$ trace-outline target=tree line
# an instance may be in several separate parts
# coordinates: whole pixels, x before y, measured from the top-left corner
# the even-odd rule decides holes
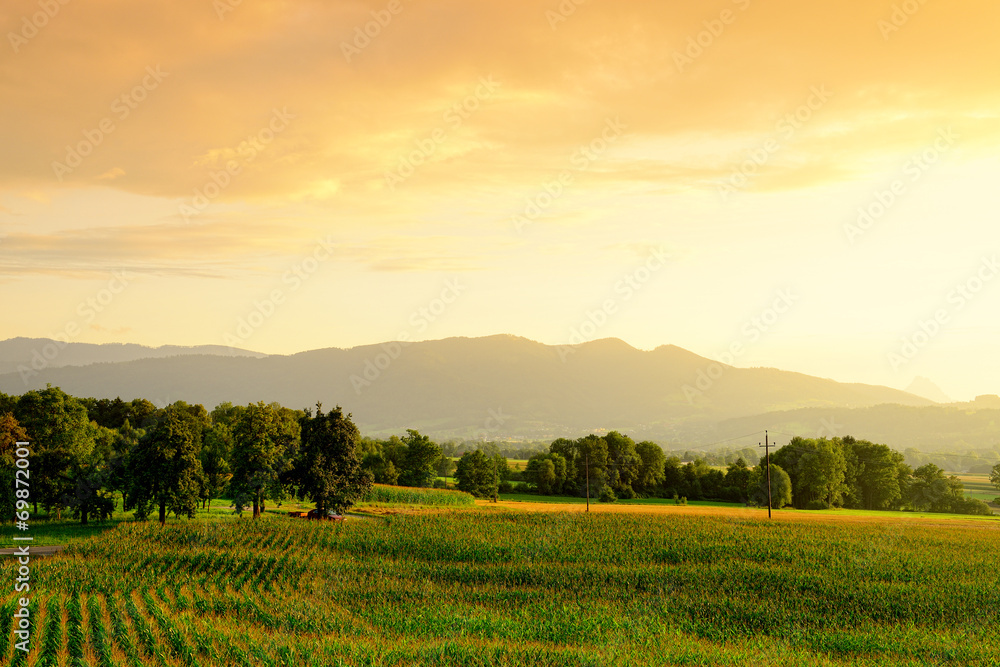
[[[210,508],[213,498],[230,498],[236,512],[262,513],[267,503],[292,498],[308,499],[319,509],[341,511],[359,500],[373,483],[421,487],[446,485],[442,479],[454,474],[458,488],[483,498],[516,491],[553,495],[590,496],[607,502],[644,496],[763,504],[767,502],[766,466],[747,464],[754,450],[727,450],[708,462],[700,456],[686,462],[651,441],[636,442],[619,432],[552,441],[545,452],[533,448],[524,471],[511,471],[506,455],[512,452],[495,444],[438,444],[415,430],[383,439],[365,438],[339,406],[324,414],[321,405],[303,411],[261,402],[240,407],[224,402],[211,410],[181,401],[159,408],[146,400],[76,398],[52,386],[20,396],[0,395],[0,457],[4,463],[0,492],[10,520],[13,506],[13,454],[16,441],[31,441],[31,500],[36,515],[40,508],[59,517],[65,512],[83,521],[111,517],[119,500],[141,520],[154,515],[163,523],[167,515],[193,516],[198,505]],[[989,514],[988,505],[965,497],[961,482],[930,462],[913,469],[900,454],[886,446],[849,438],[794,439],[771,456],[771,494],[776,507],[820,508],[835,507]],[[994,482],[1000,489],[1000,463],[993,470]]]
[[[875,510],[909,510],[991,515],[992,510],[982,501],[966,497],[961,481],[930,462],[914,469],[904,461],[904,455],[886,446],[848,436],[843,438],[794,438],[771,455],[771,496],[775,507],[790,505],[802,509],[825,509],[834,507]],[[672,497],[763,504],[767,502],[766,467],[763,461],[752,467],[740,456],[723,471],[700,458],[684,463],[678,456],[667,456],[659,446],[649,441],[637,443],[616,431],[603,436],[591,435],[576,440],[558,439],[551,444],[549,452],[532,455],[521,478],[524,483],[523,489],[546,495],[586,495],[608,501],[641,497]],[[1000,488],[1000,463],[993,467],[993,481]],[[514,472],[507,479],[518,479]]]
[[[73,397],[52,386],[13,397],[0,394],[0,458],[4,459],[2,489],[8,521],[13,513],[13,454],[16,441],[30,442],[30,501],[37,516],[40,507],[57,518],[67,513],[83,522],[111,517],[121,497],[124,510],[132,510],[143,521],[155,513],[162,524],[168,514],[193,517],[199,504],[210,508],[213,497],[230,497],[237,513],[249,508],[258,517],[267,503],[293,497],[311,501],[320,511],[341,511],[360,499],[372,484],[372,475],[362,468],[361,436],[357,428],[339,406],[325,413],[318,402],[315,409],[297,410],[261,402],[244,406],[223,403],[209,413],[204,407],[179,401],[159,409],[144,398],[130,401]]]

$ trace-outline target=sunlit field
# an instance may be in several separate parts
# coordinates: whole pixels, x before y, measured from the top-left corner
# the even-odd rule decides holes
[[[771,523],[757,511],[738,513],[707,507],[661,508],[596,505],[592,513],[513,511],[502,507],[435,511],[430,514],[350,519],[344,524],[309,522],[273,514],[260,519],[172,521],[165,527],[125,521],[107,533],[73,542],[62,555],[32,560],[33,646],[30,660],[21,661],[10,640],[13,590],[2,597],[3,664],[56,665],[388,665],[913,664],[994,664],[1000,649],[1000,571],[1000,523],[993,521],[795,520],[810,513],[786,513]],[[3,561],[4,576],[13,581],[13,562]]]

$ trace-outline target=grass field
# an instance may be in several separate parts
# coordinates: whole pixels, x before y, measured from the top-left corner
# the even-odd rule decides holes
[[[1000,496],[1000,490],[993,486],[989,479],[989,475],[983,474],[957,474],[957,476],[964,486],[967,495],[976,499],[987,502],[991,502]]]
[[[431,514],[350,520],[342,525],[306,522],[271,513],[258,520],[220,515],[159,525],[124,522],[100,536],[76,537],[65,554],[32,560],[33,648],[29,661],[16,660],[9,636],[13,600],[14,562],[1,561],[6,590],[0,597],[0,657],[2,664],[115,666],[160,665],[568,665],[745,664],[777,665],[998,664],[1000,609],[1000,520],[905,521],[887,513],[843,517],[816,512],[779,512],[771,523],[761,511],[703,506],[593,505],[589,515],[570,505],[545,504],[548,512],[523,511],[530,503],[506,502],[455,510],[439,506]]]

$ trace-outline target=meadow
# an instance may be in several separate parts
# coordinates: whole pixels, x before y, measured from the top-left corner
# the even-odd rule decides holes
[[[157,523],[121,522],[103,534],[76,538],[62,555],[32,560],[33,649],[27,661],[11,645],[14,563],[2,560],[2,580],[10,583],[0,601],[0,663],[12,665],[88,665],[94,667],[154,665],[669,665],[681,664],[846,665],[997,664],[1000,653],[1000,571],[1000,523],[995,520],[925,522],[866,517],[776,521],[718,508],[643,508],[644,514],[607,510],[591,513],[518,511],[481,504],[466,510],[424,506],[422,514],[349,519],[343,524],[309,522],[272,514],[258,519],[213,517]]]

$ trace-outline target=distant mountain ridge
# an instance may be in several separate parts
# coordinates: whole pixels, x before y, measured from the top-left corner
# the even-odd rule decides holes
[[[33,371],[68,366],[81,366],[96,363],[126,362],[142,359],[198,354],[220,356],[245,356],[261,358],[268,355],[247,350],[219,345],[183,346],[168,345],[152,347],[135,344],[119,343],[96,344],[58,341],[53,339],[18,337],[0,341],[0,374],[18,372],[29,374]]]
[[[161,405],[181,399],[211,408],[224,401],[240,404],[262,400],[301,409],[320,401],[327,406],[343,405],[365,433],[398,433],[409,427],[440,437],[545,438],[615,429],[640,437],[669,441],[690,440],[694,433],[713,431],[721,421],[796,409],[866,407],[889,403],[915,407],[932,405],[930,400],[883,386],[844,383],[776,369],[728,367],[670,344],[651,351],[640,351],[617,339],[604,339],[571,346],[550,346],[508,334],[478,338],[458,338],[410,343],[390,342],[347,349],[326,348],[289,355],[268,355],[216,346],[189,348],[147,348],[126,345],[116,349],[63,349],[55,362],[24,379],[13,368],[0,377],[0,391],[14,395],[51,383],[76,396],[146,398]],[[0,362],[19,364],[6,340],[0,344]],[[107,359],[86,365],[69,364],[86,359]],[[146,358],[120,358],[146,352]]]

